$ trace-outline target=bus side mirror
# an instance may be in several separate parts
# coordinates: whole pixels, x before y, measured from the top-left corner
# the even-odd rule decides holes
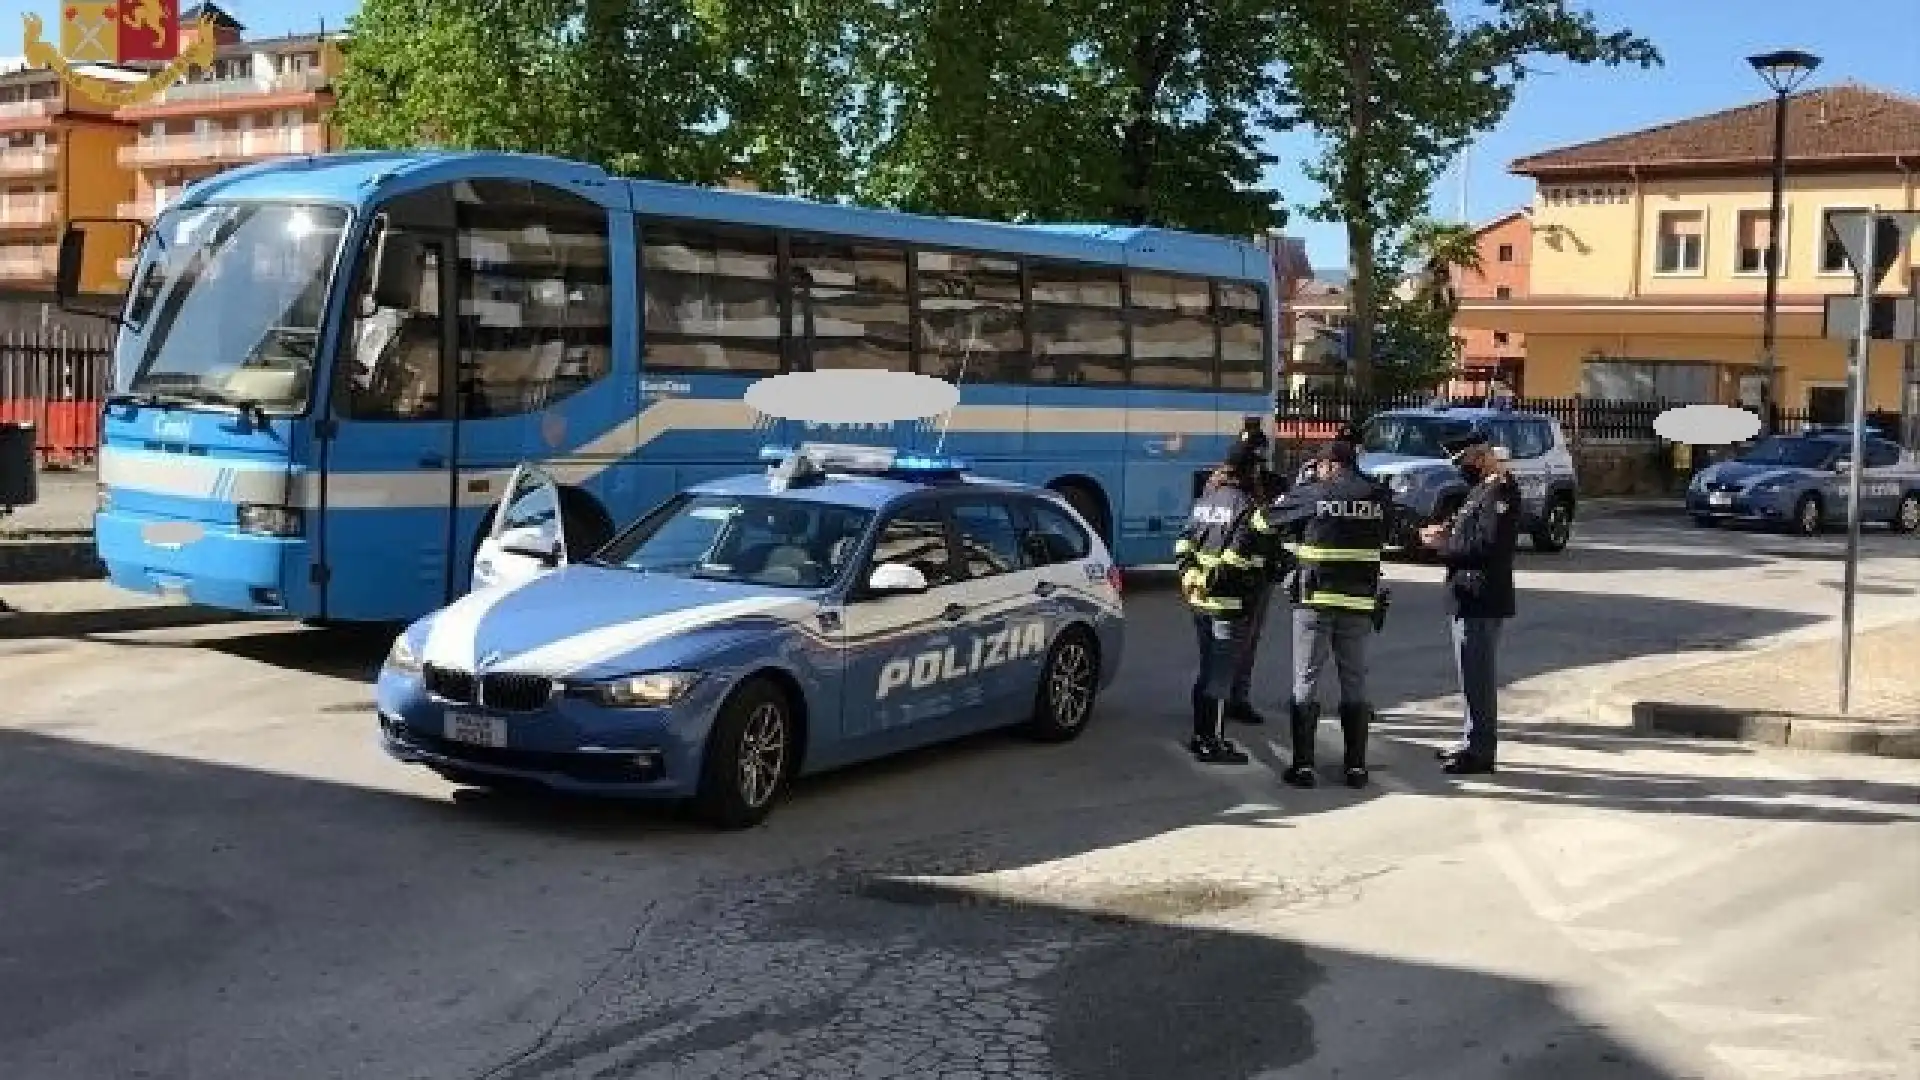
[[[417,254],[417,247],[394,235],[389,219],[383,213],[372,223],[371,256],[369,267],[369,288],[375,307],[407,311],[412,310],[419,281],[417,261],[408,257]]]
[[[65,227],[58,246],[55,287],[57,303],[63,307],[70,300],[79,294],[85,253],[86,235],[82,228],[70,224]]]

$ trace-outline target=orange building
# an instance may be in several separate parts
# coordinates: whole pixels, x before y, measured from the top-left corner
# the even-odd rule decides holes
[[[1461,301],[1521,299],[1529,295],[1529,273],[1532,232],[1530,213],[1522,208],[1503,215],[1475,229],[1480,271],[1456,271],[1453,287]],[[1524,394],[1525,336],[1517,331],[1456,323],[1455,335],[1461,343],[1460,380],[1480,387],[1498,379],[1517,394]]]
[[[131,178],[116,166],[116,153],[131,137],[130,129],[82,95],[73,95],[55,72],[45,69],[26,69],[0,74],[0,289],[12,293],[44,293],[50,290],[55,271],[58,236],[63,221],[87,217],[111,218],[131,190]],[[90,259],[82,278],[89,289],[115,290],[113,251]]]

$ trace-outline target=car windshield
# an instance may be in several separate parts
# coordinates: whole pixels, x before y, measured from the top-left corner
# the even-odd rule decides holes
[[[147,240],[127,304],[125,330],[117,346],[118,395],[151,400],[257,407],[267,411],[294,413],[304,410],[312,384],[327,297],[349,220],[348,210],[332,206],[273,203],[231,203],[172,209],[161,216]]]
[[[1742,462],[1751,464],[1814,469],[1825,467],[1838,451],[1840,445],[1825,440],[1798,438],[1769,438],[1761,441],[1739,458]]]
[[[703,493],[682,493],[607,546],[593,562],[642,572],[780,587],[813,589],[827,587],[840,577],[874,515],[867,509],[795,499]]]
[[[1444,443],[1467,435],[1474,428],[1470,421],[1439,417],[1413,416],[1380,416],[1369,420],[1361,431],[1361,452],[1428,458],[1446,458]]]

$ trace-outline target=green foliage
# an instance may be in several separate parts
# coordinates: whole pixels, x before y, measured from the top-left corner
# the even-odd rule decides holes
[[[1578,64],[1655,66],[1661,61],[1652,44],[1628,31],[1603,32],[1589,13],[1573,11],[1565,0],[1484,0],[1479,18],[1457,22],[1441,0],[1293,0],[1283,9],[1279,56],[1289,73],[1277,114],[1280,123],[1306,123],[1324,138],[1327,150],[1306,171],[1325,188],[1325,198],[1305,211],[1316,220],[1345,223],[1351,253],[1355,326],[1355,382],[1367,389],[1371,379],[1373,314],[1379,310],[1376,267],[1399,267],[1411,227],[1425,213],[1436,179],[1474,135],[1496,126],[1510,110],[1518,84],[1535,58],[1557,58]]]
[[[356,19],[337,113],[350,146],[432,145],[539,152],[592,161],[622,172],[697,183],[739,177],[771,190],[921,211],[1009,219],[1068,219],[1157,224],[1241,235],[1283,222],[1276,193],[1257,187],[1270,157],[1260,152],[1260,103],[1272,94],[1275,19],[1263,0],[796,0],[785,6],[740,0],[367,0]]]

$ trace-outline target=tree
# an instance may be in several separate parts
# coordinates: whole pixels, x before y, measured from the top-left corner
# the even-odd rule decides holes
[[[1350,255],[1353,378],[1360,390],[1372,387],[1375,324],[1380,313],[1379,266],[1401,266],[1409,226],[1425,212],[1436,178],[1474,135],[1496,126],[1511,107],[1517,87],[1535,58],[1559,58],[1578,64],[1656,66],[1661,58],[1651,43],[1626,31],[1603,32],[1590,14],[1570,10],[1566,0],[1485,0],[1485,17],[1456,23],[1441,0],[1291,0],[1282,12],[1278,56],[1286,69],[1286,82],[1273,118],[1281,124],[1307,123],[1324,139],[1327,148],[1306,172],[1325,189],[1325,199],[1306,210],[1316,220],[1345,223]]]
[[[1436,309],[1444,312],[1449,320],[1459,311],[1458,278],[1462,272],[1479,273],[1482,267],[1478,236],[1469,226],[1423,218],[1415,221],[1409,230],[1408,248],[1418,269],[1419,298]]]

